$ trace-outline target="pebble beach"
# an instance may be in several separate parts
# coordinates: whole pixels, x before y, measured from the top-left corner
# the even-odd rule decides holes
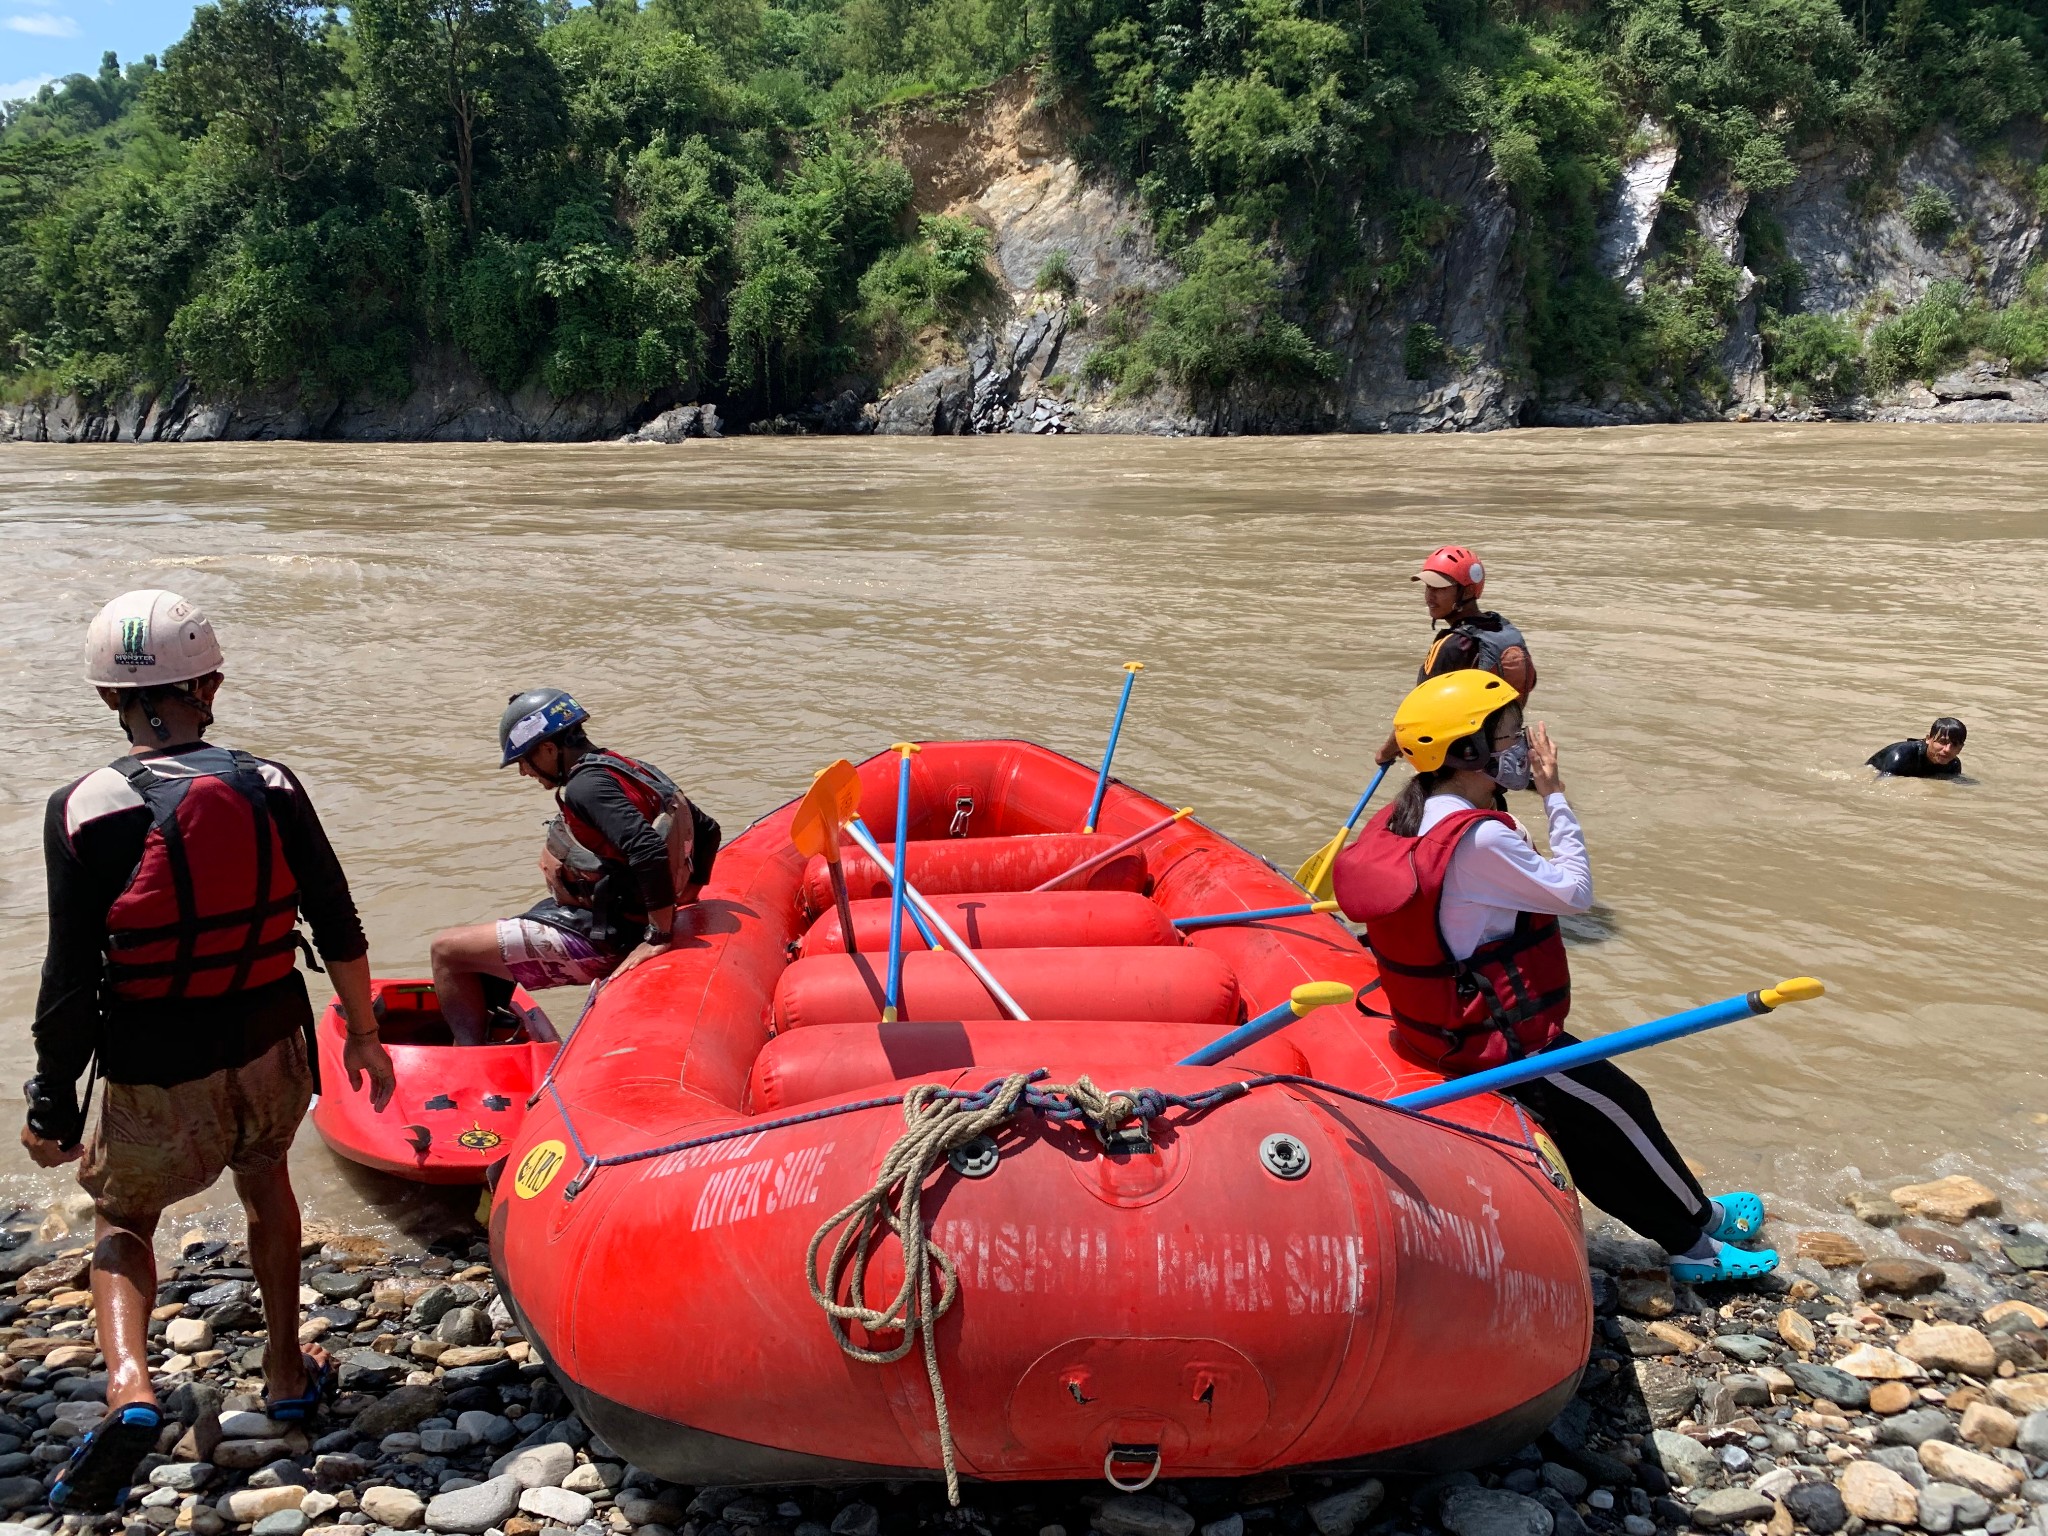
[[[1747,1289],[1674,1286],[1652,1246],[1602,1230],[1588,1238],[1598,1321],[1580,1391],[1537,1442],[1492,1467],[1425,1478],[1309,1475],[1160,1483],[1123,1495],[1100,1483],[970,1484],[956,1510],[937,1483],[738,1489],[670,1485],[626,1462],[583,1424],[498,1295],[480,1232],[454,1233],[410,1252],[373,1238],[309,1232],[303,1247],[301,1341],[324,1345],[338,1362],[338,1391],[311,1429],[276,1424],[261,1412],[261,1312],[242,1248],[202,1229],[186,1233],[159,1286],[151,1353],[167,1425],[118,1514],[57,1516],[45,1496],[74,1439],[100,1418],[105,1381],[93,1336],[84,1247],[55,1216],[36,1229],[18,1212],[0,1233],[0,1354],[0,1536],[41,1532],[282,1536],[429,1531],[444,1536],[890,1536],[926,1531],[995,1536],[1667,1536],[1689,1530],[1820,1536],[2048,1536],[2048,1243],[2039,1227],[2012,1223],[1998,1190],[1954,1176],[1890,1189],[1851,1189],[1839,1229],[1765,1229],[1786,1252],[1786,1269]]]

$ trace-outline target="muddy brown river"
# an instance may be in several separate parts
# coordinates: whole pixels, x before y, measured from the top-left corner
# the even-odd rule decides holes
[[[596,737],[664,765],[733,832],[801,790],[821,764],[909,737],[1019,735],[1095,760],[1127,658],[1146,661],[1117,761],[1121,774],[1292,869],[1350,809],[1429,633],[1411,570],[1439,542],[1477,546],[1492,572],[1487,598],[1529,633],[1568,789],[1588,831],[1599,907],[1572,927],[1576,1029],[1599,1033],[1801,972],[1825,978],[1830,998],[1635,1057],[1681,1144],[1717,1184],[1762,1188],[1790,1214],[1819,1215],[1859,1178],[1974,1171],[2030,1217],[2048,1203],[2048,1090],[2040,977],[2048,843],[2036,819],[2047,646],[2035,613],[2048,580],[2048,429],[1824,426],[1204,442],[1139,439],[744,440],[657,447],[235,445],[0,448],[0,662],[18,767],[0,787],[0,1082],[25,1079],[42,935],[41,823],[48,791],[121,751],[119,731],[79,674],[82,633],[99,604],[128,586],[172,586],[208,609],[229,655],[215,738],[289,761],[307,782],[352,878],[379,974],[421,974],[435,928],[515,912],[535,899],[544,792],[495,768],[494,722],[508,693],[540,682],[570,686],[594,713]],[[427,1227],[461,1206],[340,1165],[306,1127],[294,1163],[314,1215],[347,1228]],[[1969,723],[1968,783],[1874,782],[1862,759],[1947,712]],[[7,1133],[0,1200],[47,1201],[65,1179],[33,1170]]]

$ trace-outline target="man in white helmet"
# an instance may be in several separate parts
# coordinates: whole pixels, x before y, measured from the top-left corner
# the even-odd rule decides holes
[[[382,1110],[395,1084],[372,1011],[367,944],[342,871],[305,791],[286,767],[204,742],[221,678],[222,653],[205,614],[174,593],[144,589],[115,598],[93,621],[86,645],[87,674],[133,744],[129,753],[51,796],[45,831],[51,930],[33,1033],[37,1060],[22,1143],[43,1167],[81,1159],[80,1183],[93,1198],[98,1222],[91,1271],[99,1342],[108,1363],[108,1416],[82,1439],[50,1493],[61,1510],[107,1511],[157,1442],[162,1423],[147,1367],[148,1329],[157,1291],[152,1236],[163,1208],[202,1192],[229,1170],[248,1216],[249,1249],[265,1312],[267,1409],[274,1419],[305,1422],[318,1410],[331,1371],[326,1351],[298,1346],[300,1214],[285,1159],[314,1087],[309,1055],[313,1011],[297,963],[302,913],[348,1015],[347,1075]],[[104,1084],[100,1115],[88,1137],[76,1088],[90,1061]]]

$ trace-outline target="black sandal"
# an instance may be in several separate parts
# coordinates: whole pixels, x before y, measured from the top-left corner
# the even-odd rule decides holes
[[[114,1509],[119,1495],[130,1485],[141,1461],[155,1448],[163,1422],[160,1410],[153,1404],[131,1404],[111,1411],[82,1438],[50,1492],[49,1501],[54,1509],[66,1512],[104,1513]]]

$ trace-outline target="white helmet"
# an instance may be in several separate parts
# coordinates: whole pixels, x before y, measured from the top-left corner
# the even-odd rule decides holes
[[[174,593],[157,588],[127,592],[105,605],[92,622],[85,645],[86,680],[102,687],[144,687],[188,682],[221,669],[224,657],[209,620],[196,606]]]

